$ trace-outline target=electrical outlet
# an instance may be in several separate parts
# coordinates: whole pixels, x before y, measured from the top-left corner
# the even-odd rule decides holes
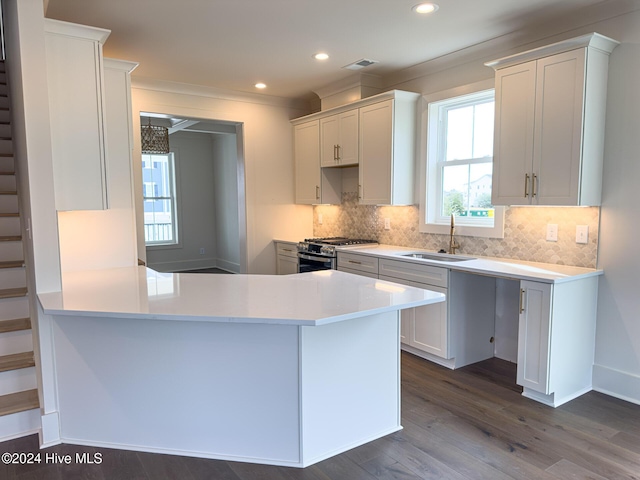
[[[547,224],[547,231],[546,240],[549,241],[556,242],[558,239],[558,225],[556,224]]]
[[[384,228],[385,230],[389,230],[391,229],[390,218],[384,218]]]
[[[323,216],[322,214],[318,214],[318,224],[321,225],[323,224]]]
[[[577,225],[576,228],[576,243],[581,244],[587,244],[588,242],[588,225]]]
[[[200,248],[199,253],[201,254],[199,255],[204,255],[205,253],[205,248]]]

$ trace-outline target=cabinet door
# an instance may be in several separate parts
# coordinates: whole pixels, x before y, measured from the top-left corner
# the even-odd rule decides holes
[[[285,275],[298,273],[298,260],[296,257],[292,257],[283,255],[277,255],[277,266],[276,273],[279,275]]]
[[[52,153],[54,169],[55,201],[57,210],[100,210],[106,208],[105,145],[103,118],[103,81],[101,44],[96,40],[47,31],[45,35],[47,76],[50,108]]]
[[[359,199],[361,204],[392,204],[392,192],[393,112],[393,99],[360,108],[359,119],[360,126],[359,145]]]
[[[493,205],[523,205],[531,203],[533,147],[536,76],[536,61],[524,63],[496,71],[495,92],[495,119],[492,200]]]
[[[447,299],[443,302],[407,309],[401,311],[401,337],[405,338],[400,340],[406,344],[418,349],[446,359],[451,358],[449,346],[449,333]],[[447,289],[440,287],[413,282],[392,277],[380,276],[380,279],[392,282],[447,294]]]
[[[339,141],[339,127],[340,120],[339,115],[333,115],[320,120],[320,165],[323,167],[333,167],[338,165],[337,157],[338,153],[337,152]]]
[[[338,153],[338,165],[343,166],[358,165],[359,138],[359,110],[356,109],[340,114],[340,129],[337,155]]]
[[[359,113],[358,109],[354,109],[349,111],[324,118],[320,120],[321,154],[321,167],[327,167],[358,165],[358,135]]]
[[[443,302],[414,308],[414,315],[413,330],[412,334],[414,347],[445,359],[450,358],[448,344],[449,336],[448,332],[447,311],[447,299]],[[442,293],[447,294],[447,289],[445,288],[427,285],[414,284],[413,286],[419,286],[426,289]]]
[[[518,341],[517,384],[548,395],[550,338],[552,284],[528,281],[521,281]]]
[[[130,72],[137,67],[137,63],[104,58],[105,99],[106,105],[107,158],[106,162],[107,192],[108,207],[112,209],[133,209],[132,156],[133,142],[131,100]]]
[[[533,171],[535,178],[533,203],[541,205],[578,205],[580,173],[585,74],[585,49],[579,49],[537,60],[537,73]]]
[[[320,180],[320,165],[319,154],[320,150],[319,141],[319,122],[317,120],[294,126],[294,150],[295,172],[295,201],[299,204],[315,204],[320,203],[320,189],[321,185]]]

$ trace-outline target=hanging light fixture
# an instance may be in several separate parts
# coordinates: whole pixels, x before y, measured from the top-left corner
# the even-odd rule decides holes
[[[142,154],[169,154],[169,135],[167,127],[151,125],[151,119],[148,117],[148,125],[141,125],[141,136]]]

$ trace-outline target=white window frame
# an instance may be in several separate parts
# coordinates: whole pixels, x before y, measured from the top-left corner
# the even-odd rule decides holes
[[[172,190],[172,196],[165,198],[171,200],[173,219],[172,223],[173,235],[173,241],[169,242],[165,241],[147,242],[145,236],[145,247],[152,249],[164,249],[181,248],[180,220],[179,205],[179,193],[178,186],[179,184],[176,164],[178,160],[178,153],[177,149],[173,149],[169,154],[171,158],[169,162],[169,175],[173,181]],[[143,205],[146,198],[155,198],[145,196],[146,185],[143,185]],[[153,156],[157,154],[144,154],[143,152],[142,156],[149,155]],[[143,220],[144,218],[144,206],[143,208]],[[143,159],[143,168],[145,163]]]
[[[494,89],[494,79],[483,81],[423,96],[420,101],[420,122],[419,165],[419,189],[420,219],[419,231],[423,233],[450,234],[450,218],[445,218],[439,215],[440,201],[441,196],[438,187],[441,183],[441,171],[437,166],[438,144],[440,140],[440,131],[438,123],[438,113],[432,109],[430,116],[429,105],[434,103],[467,95],[476,94]],[[462,236],[471,236],[489,238],[504,238],[504,207],[495,206],[493,226],[488,225],[480,219],[456,217],[456,234]]]

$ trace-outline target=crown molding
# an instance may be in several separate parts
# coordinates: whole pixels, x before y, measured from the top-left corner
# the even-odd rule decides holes
[[[149,90],[158,92],[180,94],[212,98],[284,108],[298,110],[306,112],[310,111],[310,101],[299,99],[291,99],[273,96],[240,92],[228,89],[161,80],[144,77],[140,77],[133,75],[131,81],[133,89]]]

